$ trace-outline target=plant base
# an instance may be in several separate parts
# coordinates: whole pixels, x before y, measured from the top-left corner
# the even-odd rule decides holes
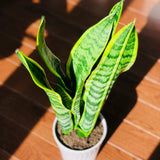
[[[102,124],[104,129],[103,134],[101,137],[101,138],[98,143],[97,143],[93,146],[87,149],[82,150],[78,150],[72,149],[66,146],[58,139],[56,131],[57,121],[57,120],[56,118],[53,124],[53,135],[56,142],[61,152],[61,154],[63,158],[63,160],[95,160],[97,156],[99,149],[102,143],[106,136],[107,132],[107,126],[106,121],[102,115],[100,113],[100,120]]]
[[[97,144],[101,138],[103,134],[104,128],[103,130],[103,126],[100,120],[100,118],[95,126],[94,130],[92,132],[89,137],[84,137],[80,138],[77,134],[77,131],[75,130],[71,133],[67,135],[65,135],[62,133],[59,123],[57,126],[57,136],[58,138],[63,144],[72,149],[81,150],[89,148]]]

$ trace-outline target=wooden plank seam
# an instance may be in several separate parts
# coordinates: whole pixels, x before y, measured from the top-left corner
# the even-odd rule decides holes
[[[142,103],[146,104],[148,106],[158,111],[160,111],[160,108],[156,107],[155,105],[153,105],[139,98],[137,98],[138,101],[142,102]],[[19,66],[18,63],[16,63],[8,58],[6,59],[11,63],[17,66],[17,65]],[[38,105],[41,105],[40,103],[37,103]],[[155,84],[157,84],[158,82],[156,81],[156,83]],[[0,84],[2,84],[2,82],[0,82]],[[18,93],[20,94],[18,91],[16,91]],[[29,98],[25,96],[25,98]],[[15,91],[12,87],[12,90],[14,90]],[[45,107],[42,105],[43,108]],[[152,81],[152,79],[149,80]],[[34,102],[36,102],[35,100]],[[147,79],[148,80],[148,79]],[[154,80],[153,80],[154,81]],[[154,83],[154,82],[153,82]]]
[[[14,61],[9,58],[5,58],[7,61],[18,67],[22,64],[20,64],[20,65]]]
[[[148,134],[152,135],[153,136],[158,138],[158,139],[160,138],[156,136],[150,132],[146,131],[148,130],[143,130],[145,129],[138,127],[140,126],[135,125],[132,123],[126,120],[123,120],[129,123],[131,125],[142,130]],[[143,101],[143,103],[147,104],[147,107],[149,105],[151,107],[159,111],[159,108],[154,106],[142,100],[138,99],[139,100],[142,102]],[[13,62],[14,65],[19,65],[14,63],[16,62]],[[8,60],[9,61],[11,62],[13,60],[9,60],[9,57]],[[25,46],[27,43],[24,43]],[[30,46],[31,45],[27,46],[30,47]],[[15,91],[15,90],[14,89],[14,91]],[[19,94],[20,94],[20,93],[19,92]],[[24,95],[23,94],[23,96],[24,96]],[[26,99],[26,96],[25,97]],[[27,98],[28,100],[28,97]],[[30,98],[29,97],[29,99],[30,99]],[[42,106],[42,105],[41,104],[41,106]]]
[[[132,126],[150,135],[154,137],[159,140],[160,140],[160,137],[154,134],[147,130],[143,128],[138,125],[137,125],[126,119],[123,120],[123,121]]]
[[[0,84],[2,85],[13,92],[17,93],[19,95],[29,101],[33,103],[37,106],[42,108],[46,110],[47,109],[48,111],[54,114],[55,114],[52,108],[47,108],[49,109],[45,108],[47,107],[43,105],[37,101],[33,99],[32,98],[25,95],[15,89],[10,87],[11,86],[7,86],[7,85],[2,83],[1,81]]]
[[[157,81],[153,79],[148,77],[149,76],[145,76],[144,78],[149,81],[157,85],[160,85],[160,82],[157,82]]]
[[[48,143],[53,146],[57,148],[58,148],[57,145],[49,141],[43,137],[32,131],[26,127],[25,127],[22,125],[18,123],[13,119],[12,118],[8,118],[8,117],[0,113],[1,116],[15,124],[20,127],[24,129],[25,130],[30,131],[30,133],[34,135],[47,143]],[[120,147],[109,141],[107,143],[110,145],[123,152],[130,156],[131,156],[138,160],[143,160],[133,154]],[[13,156],[17,159],[15,160],[20,160],[18,158],[13,155],[11,156]]]
[[[137,98],[138,101],[148,106],[149,107],[150,107],[158,111],[160,111],[160,107],[159,109],[158,107],[147,102],[139,98]]]
[[[30,130],[29,128],[26,127],[18,123],[13,119],[12,118],[8,118],[8,117],[0,113],[0,117],[1,116],[15,124],[20,127],[27,131],[27,132],[29,131],[31,132],[29,132],[30,133],[34,135],[44,141],[57,148],[58,148],[57,145],[58,144],[55,144],[49,141],[43,137],[34,132],[35,131],[30,131]]]
[[[157,81],[153,79],[148,77],[149,76],[145,76],[144,78],[151,82],[154,82],[152,83],[160,85],[160,83]],[[23,41],[21,43],[26,46],[32,49],[36,49],[36,47],[29,44]],[[18,42],[20,42],[19,39],[13,38],[8,35],[7,35],[3,33],[2,34],[5,35]],[[12,61],[12,63],[18,64],[16,65],[19,66],[19,64]],[[55,35],[57,36],[57,38],[62,36]],[[61,38],[63,40],[66,38]],[[160,63],[160,60],[157,61]],[[35,26],[37,26],[36,23]],[[7,61],[9,59],[8,57]],[[125,25],[125,24],[124,23],[124,25]],[[1,33],[1,30],[0,32]],[[66,41],[66,40],[65,39],[65,41]],[[11,61],[10,60],[10,62],[11,62]]]
[[[154,83],[154,84],[158,84],[160,83],[150,78],[146,78],[147,80]],[[147,102],[145,102],[145,104],[146,104],[150,106],[153,106],[151,107],[157,110],[160,110],[158,107],[152,105]],[[12,63],[14,64],[14,62],[17,67],[17,65],[20,66],[18,65],[20,64],[16,63],[13,61]],[[24,45],[28,44],[26,43],[22,42],[22,45],[24,43]],[[136,100],[141,101],[143,101],[139,99],[139,98]],[[27,46],[30,47],[32,45]],[[8,60],[11,62],[12,60]],[[34,47],[30,48],[33,49],[33,48]],[[18,41],[17,38],[16,40]],[[9,59],[8,57],[7,60]],[[144,103],[144,101],[142,102]],[[35,47],[34,48],[35,50]],[[146,77],[147,77],[147,76],[146,75]]]
[[[109,141],[107,143],[114,147],[115,148],[121,151],[134,158],[138,160],[142,160],[142,159],[136,156],[131,153],[116,145]]]
[[[14,159],[15,160],[20,160],[20,159],[13,155],[12,155],[2,148],[0,148],[0,150],[4,153],[9,157]]]
[[[159,141],[160,137],[155,135],[156,134],[153,134],[150,132],[144,129],[137,125],[136,125],[129,121],[125,119],[123,121],[127,123],[132,126],[133,126],[138,129],[141,130],[146,133],[158,139]],[[140,159],[131,153],[116,145],[110,142],[110,143],[112,146],[116,146],[116,148],[126,153],[126,154],[131,155],[137,159],[138,160],[142,160]],[[32,133],[36,136],[40,138],[44,141],[45,141],[50,144],[54,146],[56,145],[54,144],[41,136],[36,133],[32,131],[30,132]],[[9,120],[13,122],[17,125],[25,129],[25,130],[29,130],[28,128],[23,126],[24,125],[20,125],[20,124],[15,122],[14,120],[9,118],[5,116],[0,114],[0,115]],[[30,101],[30,98],[29,98],[25,96],[23,96],[24,98]],[[17,94],[17,91],[14,89],[13,90],[11,89],[14,93],[16,91]],[[42,107],[44,105],[38,105],[38,107]],[[23,95],[18,92],[18,94],[20,94],[21,97]],[[6,87],[10,89],[10,87],[9,88],[8,86]],[[46,109],[47,108],[43,107],[44,108]],[[51,112],[52,111],[48,110],[49,111]],[[53,111],[52,113],[54,114]]]
[[[126,7],[131,11],[137,13],[140,15],[145,16],[143,17],[147,17],[146,14],[145,14],[142,12],[132,7]]]

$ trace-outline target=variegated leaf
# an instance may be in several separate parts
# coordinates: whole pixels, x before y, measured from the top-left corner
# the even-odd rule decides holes
[[[111,11],[109,15],[103,19],[98,23],[87,30],[80,38],[76,43],[71,51],[69,59],[67,63],[67,74],[70,78],[72,75],[71,76],[72,72],[75,75],[77,87],[78,89],[78,85],[81,83],[81,79],[83,82],[87,78],[90,73],[91,70],[103,52],[109,40],[114,33],[117,27],[122,10],[123,6],[123,0],[122,0],[114,6]]]
[[[121,0],[121,1],[114,5],[109,14],[111,14],[115,13],[113,25],[112,37],[113,36],[115,32],[118,25],[118,24],[121,14],[123,6],[123,4],[124,0]]]
[[[56,76],[58,83],[62,86],[68,91],[71,91],[66,87],[65,83],[66,79],[64,74],[60,66],[60,61],[51,51],[47,46],[45,40],[44,36],[45,24],[45,19],[46,18],[42,17],[40,23],[38,32],[37,37],[37,46],[39,53],[40,54],[42,58],[45,62],[49,70]]]
[[[121,29],[112,39],[109,43],[100,61],[100,62],[94,71],[92,72],[85,85],[85,90],[83,99],[85,103],[84,110],[82,117],[79,124],[81,130],[83,130],[84,134],[88,136],[91,132],[94,127],[95,124],[103,104],[106,96],[108,96],[109,93],[115,81],[119,74],[123,72],[128,70],[132,65],[134,62],[136,58],[138,45],[138,40],[136,31],[134,27],[134,23],[135,22],[131,23],[127,26]]]
[[[72,106],[71,110],[74,115],[74,119],[75,127],[76,128],[79,122],[80,118],[81,114],[80,116],[81,103],[82,99],[81,101],[82,92],[84,84],[84,82],[80,82],[82,83],[80,84],[73,100]]]
[[[71,111],[66,108],[63,104],[62,101],[61,96],[52,89],[46,77],[46,75],[43,69],[40,65],[30,58],[25,56],[21,51],[16,51],[17,54],[19,58],[22,62],[26,68],[29,72],[35,84],[39,87],[45,91],[48,96],[54,111],[60,124],[61,128],[63,133],[66,134],[70,133],[73,129],[73,123],[72,118]]]
[[[113,8],[109,16],[108,16],[103,19],[98,23],[87,30],[76,43],[71,51],[71,53],[69,59],[67,63],[67,71],[68,77],[69,77],[73,80],[75,75],[76,81],[76,91],[75,96],[73,100],[72,107],[72,111],[74,115],[75,119],[75,122],[76,126],[79,121],[80,117],[80,108],[82,92],[84,82],[90,73],[93,68],[94,64],[96,67],[96,63],[98,63],[98,60],[102,54],[108,42],[111,37],[113,30],[116,30],[118,22],[119,22],[119,17],[120,17],[123,5],[123,1],[121,1]]]
[[[81,82],[81,80],[84,81],[90,73],[91,70],[93,66],[104,50],[107,44],[111,34],[113,21],[114,17],[114,14],[111,14],[102,20],[97,24],[88,29],[80,38],[76,43],[72,49],[67,63],[67,75],[68,73],[69,77],[72,77],[71,72],[73,70],[76,80],[76,86],[78,90],[78,86]]]

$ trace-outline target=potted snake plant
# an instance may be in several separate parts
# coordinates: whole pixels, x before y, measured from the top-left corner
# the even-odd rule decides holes
[[[53,89],[47,80],[46,75],[42,67],[34,60],[24,55],[21,51],[17,50],[16,52],[19,58],[29,72],[33,80],[37,86],[44,90],[48,97],[56,115],[56,119],[53,125],[53,133],[56,141],[61,150],[63,159],[66,160],[79,160],[83,159],[88,160],[94,160],[96,157],[101,144],[106,136],[107,130],[106,122],[104,118],[100,113],[103,105],[109,94],[114,83],[119,75],[129,69],[134,63],[136,58],[138,47],[138,39],[134,21],[125,26],[115,34],[116,29],[120,18],[123,6],[123,0],[122,0],[114,5],[109,14],[109,15],[88,29],[83,34],[73,47],[69,56],[66,66],[66,75],[62,70],[60,66],[60,61],[51,51],[47,46],[44,38],[45,20],[44,16],[41,19],[37,37],[37,47],[40,55],[46,64],[49,70],[55,75],[57,82],[56,87]],[[59,133],[67,137],[74,132],[79,138],[79,143],[82,139],[86,139],[88,144],[88,139],[96,128],[98,117],[100,117],[100,123],[102,120],[102,134],[98,141],[94,146],[79,150],[76,148],[71,148],[61,139]],[[56,129],[59,125],[60,129]],[[60,130],[60,132],[56,131]]]

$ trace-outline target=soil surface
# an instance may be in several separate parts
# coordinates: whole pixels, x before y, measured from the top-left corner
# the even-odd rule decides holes
[[[103,129],[104,131],[102,123],[101,124],[99,120],[96,124],[95,128],[94,129],[90,135],[89,137],[84,137],[80,138],[77,134],[76,130],[75,130],[71,133],[67,135],[65,135],[62,133],[59,123],[57,126],[57,135],[59,139],[63,144],[72,149],[81,150],[89,148],[93,146],[98,143],[101,138],[103,134]]]

